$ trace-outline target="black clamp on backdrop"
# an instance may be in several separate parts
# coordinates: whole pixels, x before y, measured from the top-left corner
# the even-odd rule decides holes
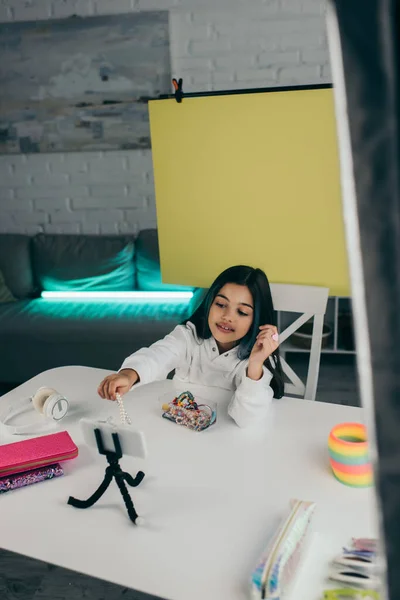
[[[183,90],[182,89],[183,79],[181,78],[178,80],[174,78],[172,80],[173,86],[175,90],[175,98],[178,103],[181,103],[184,96]]]

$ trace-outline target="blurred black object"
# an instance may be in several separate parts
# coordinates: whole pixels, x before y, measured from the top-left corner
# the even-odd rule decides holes
[[[399,174],[399,31],[399,0],[331,0],[328,21],[329,38],[333,68],[343,191],[343,204],[351,277],[357,352],[362,400],[369,429],[371,452],[375,457],[375,440],[378,459],[374,461],[375,478],[381,514],[380,518],[387,559],[387,589],[390,600],[400,600],[400,410],[400,197]]]

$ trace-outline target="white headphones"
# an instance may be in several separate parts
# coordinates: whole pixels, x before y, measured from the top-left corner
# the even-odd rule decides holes
[[[37,390],[33,397],[26,398],[11,406],[5,413],[0,416],[0,421],[9,434],[20,435],[40,432],[55,428],[58,422],[62,420],[67,414],[69,404],[67,399],[53,388],[42,387]],[[35,410],[47,419],[43,424],[35,422],[20,426],[7,425],[7,422],[13,417],[31,407],[32,405]]]

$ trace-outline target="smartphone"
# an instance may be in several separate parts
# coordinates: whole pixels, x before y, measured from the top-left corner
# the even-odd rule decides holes
[[[104,449],[107,451],[114,452],[115,448],[112,434],[117,432],[123,455],[141,458],[147,457],[147,450],[145,436],[143,432],[136,430],[130,425],[115,424],[109,421],[95,420],[84,418],[80,420],[80,425],[84,440],[87,445],[93,448],[97,449],[97,443],[95,435],[95,429],[99,429],[101,433]]]

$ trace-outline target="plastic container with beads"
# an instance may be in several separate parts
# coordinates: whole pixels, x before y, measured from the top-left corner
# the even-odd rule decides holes
[[[214,404],[210,404],[196,396],[196,399],[190,391],[186,391],[172,398],[170,394],[163,395],[162,400],[163,417],[177,424],[188,428],[195,431],[202,431],[213,425],[216,421],[216,408]]]

